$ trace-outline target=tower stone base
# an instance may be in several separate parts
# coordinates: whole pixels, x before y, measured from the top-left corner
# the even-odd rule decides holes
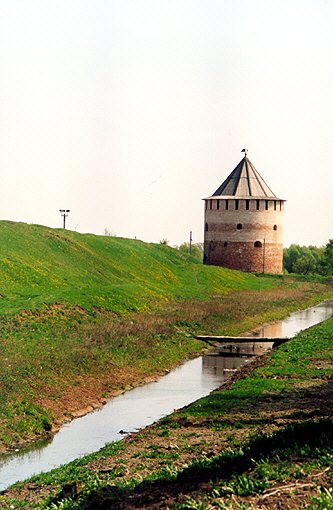
[[[254,246],[254,242],[233,242],[211,241],[205,241],[204,246],[204,263],[207,264],[221,266],[231,269],[240,270],[246,272],[253,272],[275,274],[282,274],[283,270],[282,266],[283,250],[283,245],[274,243],[261,243],[261,246]]]

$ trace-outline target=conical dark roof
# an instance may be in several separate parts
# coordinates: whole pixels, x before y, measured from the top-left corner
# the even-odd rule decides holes
[[[226,196],[244,198],[250,197],[255,198],[264,198],[277,199],[276,196],[265,182],[259,173],[246,155],[239,163],[227,178],[215,192],[212,196]]]

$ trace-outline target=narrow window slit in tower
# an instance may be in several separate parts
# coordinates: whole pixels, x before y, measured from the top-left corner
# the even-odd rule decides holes
[[[246,210],[249,210],[249,200],[246,200]]]
[[[256,200],[256,209],[259,210],[260,206],[260,201],[258,200]]]
[[[220,202],[221,201],[217,200],[217,210],[219,210],[220,206]]]
[[[225,202],[225,208],[227,211],[229,207],[229,203],[228,198]]]
[[[274,200],[274,209],[276,212],[276,200]]]
[[[205,223],[205,230],[207,233],[208,229],[208,223]]]
[[[214,201],[210,200],[210,209],[212,209],[212,202]]]
[[[277,231],[277,227],[276,223],[273,227],[273,230],[276,231]]]
[[[239,201],[237,198],[235,201],[235,210],[238,210],[239,208]]]
[[[265,203],[265,210],[268,210],[268,200],[266,200]]]

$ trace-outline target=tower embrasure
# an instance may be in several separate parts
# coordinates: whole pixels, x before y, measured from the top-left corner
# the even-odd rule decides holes
[[[283,246],[283,216],[285,200],[277,197],[268,186],[248,158],[247,151],[243,150],[245,156],[212,196],[205,198],[204,263],[222,266],[247,272],[258,272],[276,274],[282,273]]]

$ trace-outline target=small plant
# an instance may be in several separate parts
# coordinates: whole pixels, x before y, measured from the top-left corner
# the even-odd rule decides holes
[[[212,506],[211,505],[201,501],[195,501],[197,500],[190,498],[192,497],[186,497],[183,503],[177,504],[172,506],[170,510],[211,510]]]
[[[166,429],[164,429],[156,435],[158,435],[160,437],[169,437],[170,435],[170,434],[169,430],[165,428]]]
[[[262,493],[270,484],[265,480],[258,480],[250,476],[243,474],[239,475],[234,475],[229,482],[221,487],[220,492],[221,496],[232,494],[243,496],[258,494]]]
[[[67,499],[58,503],[52,503],[49,505],[45,507],[44,506],[45,510],[74,510],[79,509],[79,506],[71,499]]]
[[[327,488],[323,487],[319,489],[319,495],[312,498],[312,503],[306,508],[309,510],[332,510],[333,508],[333,488]]]
[[[256,476],[260,479],[268,480],[268,479],[272,477],[272,476],[275,471],[271,461],[268,459],[262,459],[257,462],[255,462],[255,467],[254,471]]]

